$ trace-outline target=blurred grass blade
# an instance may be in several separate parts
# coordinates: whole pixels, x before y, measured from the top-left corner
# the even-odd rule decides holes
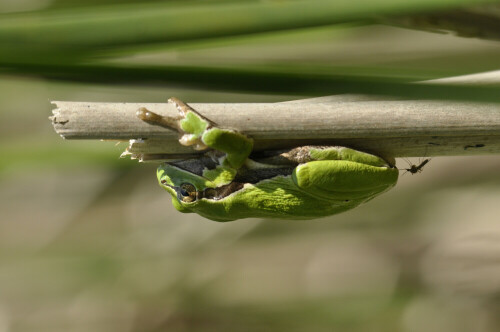
[[[473,8],[459,9],[443,12],[424,14],[387,18],[381,22],[388,24],[392,24],[403,27],[431,31],[441,31],[446,30],[453,31],[458,35],[464,37],[469,37],[494,40],[500,40],[500,5],[494,5],[484,6],[477,8]]]
[[[276,94],[285,94],[307,96],[316,96],[346,93],[355,93],[396,96],[414,99],[443,99],[494,102],[500,102],[499,87],[483,86],[476,86],[442,85],[419,83],[415,84],[400,78],[374,77],[310,73],[302,71],[295,72],[290,70],[283,71],[271,70],[267,67],[260,70],[255,68],[247,69],[243,68],[184,66],[102,65],[98,64],[88,65],[56,64],[23,64],[9,66],[13,72],[40,76],[51,79],[81,82],[124,84],[148,84],[154,86],[160,86],[198,88],[231,92],[246,92]]]
[[[59,10],[0,16],[0,42],[2,46],[0,56],[12,56],[39,57],[29,51],[39,49],[50,50],[60,55],[67,52],[125,46],[255,33],[270,31],[326,25],[342,22],[372,19],[381,15],[401,15],[477,5],[493,1],[467,0],[340,0],[335,1],[327,0],[286,0],[282,1],[239,1],[206,3],[194,2],[180,5],[169,3],[142,3],[134,5],[118,5],[106,7],[101,6],[71,10]],[[24,48],[23,52],[19,52],[18,46]]]

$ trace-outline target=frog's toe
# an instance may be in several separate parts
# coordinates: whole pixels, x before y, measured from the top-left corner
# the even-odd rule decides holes
[[[179,140],[179,143],[184,146],[192,146],[196,150],[204,150],[208,147],[204,144],[199,136],[192,134],[183,134]]]
[[[188,111],[195,111],[185,103],[179,99],[175,97],[172,97],[168,99],[168,102],[174,104],[174,105],[177,109],[182,117],[185,117]]]
[[[180,131],[179,123],[180,117],[175,117],[163,116],[151,111],[144,107],[140,107],[136,112],[136,116],[141,120],[152,125],[156,125],[164,127],[173,130]]]

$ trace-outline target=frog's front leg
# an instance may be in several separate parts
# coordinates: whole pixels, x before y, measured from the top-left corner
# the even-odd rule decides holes
[[[176,117],[162,116],[150,111],[143,107],[137,111],[137,116],[142,120],[149,123],[166,127],[177,131],[182,135],[179,140],[180,144],[187,146],[194,146],[195,149],[202,150],[210,148],[226,153],[226,161],[230,167],[237,169],[241,167],[251,152],[253,147],[253,143],[252,139],[234,130],[218,128],[214,123],[183,102],[176,98],[170,98],[168,102],[174,104],[179,112],[179,116]]]

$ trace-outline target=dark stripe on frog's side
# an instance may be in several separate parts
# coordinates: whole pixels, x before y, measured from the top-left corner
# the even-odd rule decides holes
[[[245,183],[236,182],[232,182],[226,185],[215,188],[207,188],[203,191],[196,191],[196,201],[203,198],[213,200],[219,200],[230,195],[231,194],[243,188]],[[178,186],[173,186],[166,183],[166,181],[162,182],[162,184],[171,188],[176,191],[179,201],[182,201],[181,188]]]
[[[200,193],[200,198],[204,198],[208,199],[219,200],[224,198],[235,192],[240,190],[244,187],[244,183],[238,182],[234,182],[234,181],[226,185],[215,188],[213,188],[214,194],[212,197],[211,194],[207,195],[207,190],[206,190],[202,193]]]

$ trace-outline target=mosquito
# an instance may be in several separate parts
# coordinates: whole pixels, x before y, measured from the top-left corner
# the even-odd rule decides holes
[[[407,159],[405,159],[409,166],[409,168],[400,169],[407,171],[403,174],[405,174],[408,172],[412,174],[412,175],[418,173],[422,172],[423,168],[431,159],[432,158],[427,158],[422,161],[417,165],[416,165],[412,163]]]

